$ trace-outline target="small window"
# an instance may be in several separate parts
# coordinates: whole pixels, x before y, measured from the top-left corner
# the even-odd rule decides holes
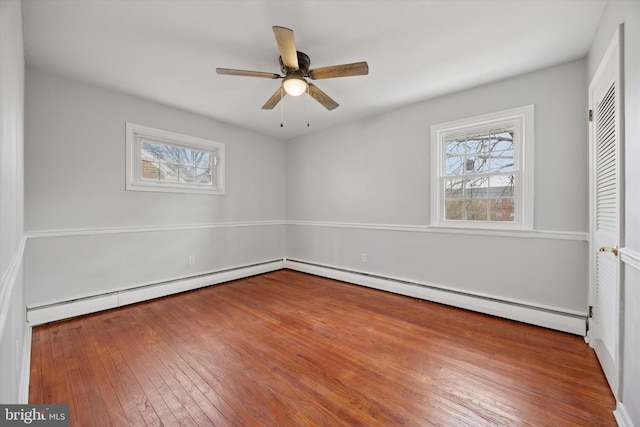
[[[224,195],[224,144],[216,142],[152,128],[131,123],[126,123],[127,163],[127,190],[213,194]]]
[[[533,105],[433,126],[431,130],[432,158],[432,214],[431,225],[436,226],[500,228],[532,229],[533,115]]]

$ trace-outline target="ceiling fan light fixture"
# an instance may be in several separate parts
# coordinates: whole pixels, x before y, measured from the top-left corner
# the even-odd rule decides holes
[[[286,93],[292,96],[298,96],[302,94],[307,91],[308,86],[306,81],[300,76],[296,74],[291,74],[284,78],[282,85]]]
[[[306,80],[330,79],[340,77],[368,75],[369,71],[368,65],[366,61],[310,69],[311,62],[309,56],[297,50],[293,30],[278,26],[272,26],[279,53],[280,74],[261,71],[253,71],[223,68],[216,68],[216,73],[224,75],[252,77],[275,79],[284,79],[277,89],[262,107],[263,110],[270,110],[283,100],[285,94],[297,97],[306,92],[314,100],[330,111],[336,108],[340,105],[316,86]]]

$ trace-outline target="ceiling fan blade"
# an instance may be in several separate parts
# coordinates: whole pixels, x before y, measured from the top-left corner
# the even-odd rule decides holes
[[[288,68],[295,70],[299,69],[295,39],[293,30],[286,28],[277,26],[273,26],[273,30],[283,64]]]
[[[322,79],[331,78],[352,76],[367,75],[369,70],[367,62],[359,62],[355,63],[345,64],[325,67],[309,70],[308,77],[312,79]]]
[[[340,105],[325,93],[313,84],[309,83],[309,94],[317,101],[321,104],[328,110],[332,110],[338,107]]]
[[[280,102],[284,95],[282,86],[280,86],[276,92],[272,95],[262,107],[262,109],[266,109],[267,110],[272,109]]]
[[[246,76],[249,77],[257,77],[274,79],[283,78],[278,74],[266,72],[252,71],[232,69],[222,68],[216,68],[216,73],[222,75]]]

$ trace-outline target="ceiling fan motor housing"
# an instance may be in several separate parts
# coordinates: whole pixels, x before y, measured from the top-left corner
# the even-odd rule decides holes
[[[302,76],[308,76],[309,71],[310,67],[310,60],[309,56],[302,52],[298,51],[297,52],[298,66],[298,70]],[[286,76],[292,71],[294,71],[284,65],[283,61],[280,55],[279,61],[282,73]]]

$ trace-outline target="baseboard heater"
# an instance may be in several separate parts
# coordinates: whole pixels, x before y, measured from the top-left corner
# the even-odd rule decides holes
[[[241,266],[158,283],[144,285],[136,287],[67,301],[63,301],[45,305],[27,307],[27,320],[30,326],[34,326],[79,316],[174,294],[269,272],[284,268],[284,260],[280,259]]]
[[[27,307],[27,321],[32,326],[53,322],[174,294],[265,273],[285,268],[403,295],[444,304],[570,333],[582,336],[586,336],[587,314],[583,313],[566,311],[514,301],[507,301],[482,295],[467,293],[435,286],[298,260],[288,259],[280,259],[252,264],[159,283],[144,285],[123,290],[45,305]]]
[[[303,261],[290,259],[285,259],[284,267],[290,269],[372,288],[470,310],[578,335],[585,336],[587,331],[587,314],[578,312],[534,305],[523,302],[499,299],[484,295],[473,294],[431,285],[397,279]]]

